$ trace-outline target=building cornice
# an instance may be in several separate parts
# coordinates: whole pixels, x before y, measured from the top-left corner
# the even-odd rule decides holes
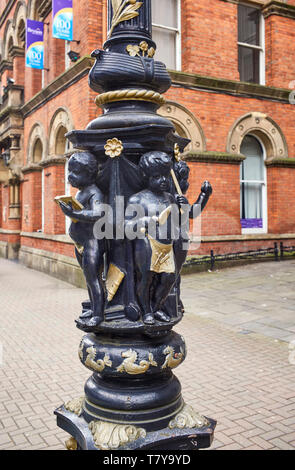
[[[27,117],[41,107],[46,103],[61,93],[89,73],[94,61],[90,56],[83,56],[77,63],[67,70],[39,92],[30,100],[24,104],[21,109],[25,119]]]
[[[291,168],[295,169],[295,158],[277,158],[279,157],[268,160],[265,161],[265,165],[268,167],[280,167]]]
[[[24,57],[25,55],[25,49],[21,47],[15,45],[13,46],[12,46],[9,52],[10,52],[11,57]]]
[[[203,76],[198,74],[169,70],[172,81],[172,86],[176,87],[180,87],[202,91],[206,92],[206,91],[225,94],[233,96],[238,96],[264,100],[275,101],[287,104],[290,104],[289,99],[291,90],[283,88],[265,86],[257,84],[236,81],[212,77]]]
[[[35,172],[41,172],[43,168],[39,164],[33,163],[28,165],[27,165],[21,168],[22,173],[25,174]]]
[[[0,115],[0,122],[9,115],[13,114],[16,115],[21,115],[21,108],[17,106],[8,106],[1,110]]]
[[[0,74],[1,74],[6,70],[13,70],[13,65],[12,61],[6,60],[2,60],[0,63]]]
[[[184,161],[189,162],[212,163],[226,164],[230,164],[239,165],[242,161],[246,159],[246,157],[242,155],[238,154],[234,154],[221,152],[188,152],[184,153],[182,157]]]
[[[16,1],[17,0],[8,0],[7,4],[6,4],[0,17],[0,27],[2,27],[2,26],[6,20],[13,6]]]
[[[60,165],[60,164],[63,165],[66,163],[67,159],[65,156],[57,156],[55,157],[50,157],[39,162],[39,166],[43,168],[46,168],[51,166]]]
[[[270,16],[275,15],[288,18],[295,20],[295,7],[294,5],[286,4],[286,3],[274,0],[271,0],[271,1],[267,3],[262,7],[262,11],[265,18],[267,18]]]

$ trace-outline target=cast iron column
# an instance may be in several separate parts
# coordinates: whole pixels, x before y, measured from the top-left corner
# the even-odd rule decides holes
[[[96,61],[89,75],[89,86],[99,94],[95,102],[104,110],[103,114],[88,125],[86,130],[71,131],[67,136],[78,151],[69,161],[69,182],[79,190],[75,199],[59,198],[58,202],[65,214],[72,218],[70,234],[75,243],[77,259],[84,271],[90,298],[82,304],[82,310],[76,322],[77,327],[86,333],[79,346],[79,359],[93,373],[85,385],[83,395],[63,405],[55,411],[58,425],[72,436],[66,446],[86,450],[131,449],[194,449],[210,447],[216,422],[200,415],[183,401],[180,382],[172,371],[186,359],[185,339],[172,329],[183,318],[183,309],[180,297],[180,271],[187,253],[185,235],[175,240],[169,235],[161,236],[161,226],[171,220],[171,209],[174,204],[180,216],[188,204],[182,193],[188,188],[188,166],[178,158],[189,141],[177,135],[171,122],[156,113],[165,100],[163,94],[169,89],[171,82],[164,64],[154,59],[156,47],[151,34],[151,0],[109,0],[109,36],[102,50],[95,50],[92,54]],[[124,231],[132,221],[125,212],[135,200],[143,210],[145,216],[136,222],[141,236],[132,240]],[[97,237],[97,224],[103,217],[114,236]],[[206,183],[197,202],[204,208],[212,191],[210,185]],[[156,232],[152,237],[145,222],[152,219],[156,224]],[[147,213],[159,203],[163,204],[164,211]],[[104,203],[109,209],[103,212],[101,208]]]

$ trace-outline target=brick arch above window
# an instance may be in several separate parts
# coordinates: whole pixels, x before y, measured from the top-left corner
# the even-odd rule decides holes
[[[46,158],[47,148],[47,143],[45,135],[44,129],[41,123],[36,123],[31,130],[28,141],[27,158],[27,165],[38,163]],[[42,155],[40,155],[40,143],[42,147]]]
[[[245,136],[249,134],[256,136],[261,140],[266,150],[267,160],[270,160],[276,158],[288,158],[288,147],[283,133],[275,121],[267,115],[260,112],[251,112],[241,117],[235,122],[230,131],[227,142],[227,152],[234,154],[240,153],[241,144]]]
[[[190,139],[191,143],[186,147],[185,151],[195,151],[202,152],[206,151],[206,141],[204,133],[202,128],[196,117],[193,114],[193,113],[183,106],[176,103],[172,101],[167,101],[165,105],[164,105],[159,109],[158,113],[164,117],[168,118],[174,125],[177,133],[182,137]]]
[[[52,119],[50,124],[49,137],[49,157],[61,156],[61,153],[57,154],[56,152],[60,152],[61,146],[61,139],[62,135],[61,135],[74,129],[73,122],[70,112],[64,108],[59,108],[55,113]],[[66,153],[66,147],[65,150],[63,153]]]

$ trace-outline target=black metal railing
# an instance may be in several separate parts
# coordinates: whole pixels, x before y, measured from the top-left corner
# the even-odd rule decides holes
[[[273,247],[269,248],[246,251],[247,252],[241,252],[222,254],[215,254],[213,249],[211,250],[210,255],[189,259],[185,262],[185,267],[189,267],[207,264],[210,266],[210,270],[213,271],[216,263],[219,262],[226,262],[240,260],[266,260],[266,256],[269,259],[273,259],[276,261],[280,261],[285,259],[288,252],[288,259],[291,255],[295,256],[295,246],[287,247],[281,242],[279,247],[277,242],[275,242]]]

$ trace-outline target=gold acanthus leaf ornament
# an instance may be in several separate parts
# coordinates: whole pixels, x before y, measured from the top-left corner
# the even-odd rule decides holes
[[[143,2],[138,2],[135,0],[112,0],[113,15],[110,30],[107,37],[110,37],[114,29],[120,22],[127,21],[138,16],[140,14],[136,11],[142,6]]]
[[[123,446],[140,438],[146,438],[146,431],[142,428],[138,428],[132,425],[126,425],[128,424],[121,425],[114,423],[105,422],[101,421],[93,421],[89,424],[89,428],[92,433],[93,438],[95,446],[101,450],[114,450],[118,449]]]
[[[140,52],[142,52],[142,56],[145,57],[146,52],[149,58],[153,58],[155,54],[155,49],[152,47],[148,48],[148,44],[146,41],[142,41],[139,45],[127,45],[126,50],[131,57],[141,57]]]
[[[195,411],[192,407],[188,405],[184,405],[184,406],[181,412],[177,414],[175,418],[169,423],[169,429],[178,429],[191,428],[189,429],[197,428],[201,428],[210,424],[206,418]]]
[[[82,414],[83,409],[84,397],[80,397],[70,401],[65,404],[65,409],[79,416]]]

